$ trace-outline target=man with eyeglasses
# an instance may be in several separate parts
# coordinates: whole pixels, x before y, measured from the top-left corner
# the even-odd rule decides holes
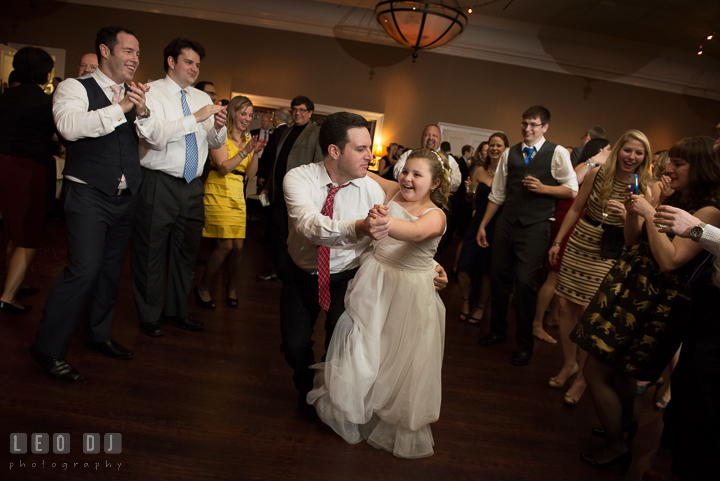
[[[297,96],[291,102],[291,113],[294,124],[284,132],[277,145],[274,167],[271,171],[265,184],[265,188],[272,207],[272,215],[275,240],[275,263],[278,277],[283,278],[283,270],[289,258],[287,251],[288,227],[288,213],[283,191],[283,180],[286,174],[293,168],[312,163],[321,162],[324,158],[318,141],[320,129],[317,125],[310,121],[314,110],[314,102],[305,96]]]
[[[506,150],[500,158],[485,214],[478,230],[477,241],[479,245],[486,248],[492,243],[491,277],[492,313],[490,333],[479,340],[480,345],[489,346],[506,342],[508,301],[514,285],[515,293],[513,298],[517,325],[517,349],[511,359],[512,365],[523,366],[530,362],[533,351],[533,338],[532,325],[535,314],[537,295],[537,278],[549,247],[550,226],[558,198],[571,198],[577,195],[578,185],[568,150],[543,138],[549,126],[550,113],[544,106],[536,105],[524,111],[521,126],[522,142]],[[497,220],[493,239],[487,239],[485,228],[502,206],[502,212]]]

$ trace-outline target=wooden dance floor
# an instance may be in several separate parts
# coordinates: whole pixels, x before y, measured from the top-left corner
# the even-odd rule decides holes
[[[564,390],[553,390],[546,384],[562,364],[561,347],[537,342],[531,365],[515,368],[509,361],[515,346],[513,321],[507,344],[481,348],[476,340],[489,329],[486,320],[478,328],[458,321],[460,294],[455,280],[441,295],[447,306],[446,336],[440,421],[432,425],[436,454],[421,460],[403,460],[363,443],[351,446],[318,420],[309,420],[298,411],[292,372],[280,353],[279,303],[280,282],[259,282],[255,276],[266,271],[271,261],[258,226],[252,225],[246,242],[239,309],[225,306],[224,273],[213,290],[217,311],[202,310],[191,300],[191,316],[205,322],[204,332],[188,332],[167,325],[164,338],[150,338],[139,332],[130,282],[130,263],[127,257],[113,324],[113,338],[136,352],[133,361],[115,361],[84,348],[83,327],[78,329],[67,358],[85,377],[77,385],[51,380],[30,357],[29,348],[35,334],[49,287],[64,265],[61,254],[49,262],[40,257],[53,255],[41,250],[28,281],[42,292],[24,301],[34,307],[31,313],[21,318],[0,313],[0,345],[3,367],[0,377],[0,417],[6,443],[12,433],[70,434],[70,454],[27,454],[10,454],[7,443],[1,454],[0,478],[5,480],[68,479],[177,480],[447,480],[566,481],[620,479],[619,470],[598,471],[580,462],[579,453],[598,450],[603,441],[590,435],[592,426],[599,426],[588,391],[576,407],[563,406]],[[632,447],[634,460],[625,480],[640,480],[645,469],[656,463],[663,416],[652,408],[652,388],[640,400],[640,429]],[[121,454],[83,454],[83,433],[118,433],[123,437]],[[62,226],[56,222],[49,230],[48,243],[62,250]],[[316,358],[322,356],[322,322],[316,324]],[[448,269],[455,251],[454,245],[441,254],[439,261]],[[204,241],[200,259],[207,259],[211,244]],[[548,331],[557,338],[556,327]]]

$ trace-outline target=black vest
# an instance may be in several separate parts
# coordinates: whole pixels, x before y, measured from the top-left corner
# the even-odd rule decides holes
[[[551,171],[552,159],[556,145],[546,140],[541,149],[535,154],[530,163],[526,165],[522,150],[522,142],[510,148],[507,163],[508,173],[506,181],[506,192],[503,214],[512,224],[517,220],[524,226],[548,220],[554,215],[556,204],[556,198],[531,192],[522,183],[523,178],[529,174],[539,179],[543,184],[551,186],[558,186],[559,184],[552,175]]]
[[[125,116],[126,122],[117,127],[114,131],[104,136],[94,138],[88,137],[66,142],[66,164],[63,174],[75,177],[83,181],[109,195],[116,194],[123,173],[132,194],[138,190],[142,180],[142,175],[140,167],[138,136],[135,130],[134,122],[136,117],[135,110],[131,109]],[[110,106],[111,102],[92,77],[77,79],[86,89],[89,103],[88,111],[98,110]],[[129,87],[125,85],[126,92]]]

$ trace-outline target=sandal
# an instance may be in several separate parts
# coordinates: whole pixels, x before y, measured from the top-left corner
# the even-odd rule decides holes
[[[226,288],[227,297],[227,301],[226,299],[227,306],[235,308],[239,307],[238,306],[238,299],[236,296],[235,298],[231,297],[229,293],[227,293],[227,289]],[[237,292],[236,295],[237,297]]]
[[[462,322],[463,322],[469,319],[470,313],[469,311],[465,312],[462,312],[462,310],[459,316],[459,320]],[[463,298],[463,302],[469,301],[469,298]]]

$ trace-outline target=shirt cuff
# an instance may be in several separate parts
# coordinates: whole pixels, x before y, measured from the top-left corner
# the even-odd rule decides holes
[[[107,107],[107,111],[109,116],[112,123],[113,128],[116,128],[122,124],[126,123],[126,119],[125,114],[119,104],[115,104]]]
[[[702,247],[710,252],[715,255],[720,254],[720,229],[717,228],[711,225],[707,225],[704,229],[702,237],[699,239],[699,243]]]
[[[183,129],[186,134],[197,132],[199,128],[198,123],[195,118],[193,114],[183,117],[182,121]]]

